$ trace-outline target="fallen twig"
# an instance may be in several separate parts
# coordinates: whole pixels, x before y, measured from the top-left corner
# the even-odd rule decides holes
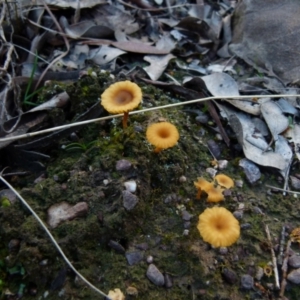
[[[285,255],[282,266],[282,276],[281,287],[279,296],[280,296],[283,300],[286,286],[286,282],[288,266],[288,261],[290,248],[291,244],[291,240],[289,240],[286,247]]]
[[[249,98],[270,98],[270,95],[245,95],[241,96],[215,96],[203,98],[176,103],[160,106],[145,109],[134,111],[129,112],[129,115],[133,115],[157,110],[182,106],[195,103],[211,100],[219,100],[227,98],[228,99],[247,99],[249,102]],[[75,126],[85,125],[115,118],[123,117],[125,114],[117,114],[115,115],[111,115],[104,117],[74,123],[55,127],[50,128],[39,131],[34,132],[20,135],[11,137],[0,138],[0,142],[17,140],[31,137],[63,129],[68,128],[77,127]],[[292,95],[280,94],[278,95],[272,95],[273,98],[292,97],[299,97],[300,95]]]
[[[273,268],[274,272],[275,282],[275,287],[276,289],[280,289],[279,276],[278,271],[277,260],[275,254],[275,252],[273,248],[271,238],[269,228],[267,224],[265,227],[265,229],[267,236],[268,240],[270,243],[270,248],[272,259]]]

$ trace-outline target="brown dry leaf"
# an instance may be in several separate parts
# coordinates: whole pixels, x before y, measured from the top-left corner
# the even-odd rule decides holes
[[[159,56],[155,55],[147,56],[144,57],[144,60],[150,63],[150,66],[145,67],[143,68],[147,73],[152,80],[157,80],[162,74],[166,68],[169,62],[172,58],[174,58],[176,57],[171,54],[167,54],[169,55]]]
[[[159,49],[153,46],[140,42],[125,41],[121,42],[116,42],[108,40],[89,40],[87,41],[83,41],[82,44],[97,45],[111,45],[119,49],[126,51],[135,53],[148,54],[155,54],[159,55],[168,54],[170,51],[167,49]]]

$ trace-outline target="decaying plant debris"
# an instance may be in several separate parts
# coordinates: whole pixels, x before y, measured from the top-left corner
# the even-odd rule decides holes
[[[261,47],[250,48],[258,38],[247,31],[250,15],[257,21],[251,23],[265,32],[262,36],[269,37],[273,19],[263,18],[269,7],[280,18],[287,20],[278,8],[279,3],[266,1],[260,10],[256,1],[198,1],[194,2],[162,1],[42,1],[1,2],[0,27],[1,46],[0,51],[0,161],[1,175],[13,185],[47,226],[72,264],[67,266],[34,218],[17,199],[15,194],[3,184],[0,191],[1,244],[0,267],[0,299],[45,298],[52,299],[93,299],[102,298],[80,280],[81,275],[110,297],[122,291],[127,299],[258,299],[299,299],[299,257],[295,251],[299,242],[297,193],[290,190],[300,188],[300,177],[298,173],[300,144],[297,66],[291,68],[289,59],[284,59],[287,47],[291,52],[297,43],[281,48],[278,38],[258,41],[273,47],[267,51],[260,51]],[[212,180],[217,172],[225,173],[235,180],[236,187],[223,191],[226,200],[222,204],[240,221],[241,235],[237,243],[227,248],[214,248],[203,242],[196,227],[199,214],[212,205],[206,202],[206,194],[202,192],[200,201],[193,183],[199,176]],[[144,101],[130,117],[128,127],[122,129],[120,118],[108,115],[99,103],[102,92],[114,82],[130,80],[140,85]],[[175,147],[154,154],[145,137],[146,128],[153,122],[168,121],[177,127],[181,139]],[[297,12],[297,3],[288,0],[283,3],[289,12]],[[274,51],[280,55],[281,60],[272,60]],[[279,37],[281,32],[272,32],[272,37]],[[286,39],[295,39],[292,32]],[[72,266],[82,274],[76,275]]]

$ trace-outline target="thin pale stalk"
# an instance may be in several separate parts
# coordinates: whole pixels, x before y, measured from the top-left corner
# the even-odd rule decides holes
[[[270,98],[270,95],[245,95],[241,96],[225,96],[213,97],[215,96],[186,101],[184,102],[176,103],[160,106],[150,108],[134,111],[129,112],[129,115],[131,115],[148,112],[163,109],[177,107],[195,103],[202,102],[210,100],[231,99],[238,99],[261,98]],[[66,125],[59,126],[31,133],[24,134],[12,137],[0,138],[0,142],[17,140],[35,136],[40,135],[51,132],[68,128],[76,127],[77,126],[84,125],[111,119],[116,118],[123,117],[125,114],[115,114],[117,115],[112,115],[95,119],[88,120],[74,123]],[[300,95],[289,95],[281,94],[279,95],[272,95],[271,98],[294,97],[299,97]]]

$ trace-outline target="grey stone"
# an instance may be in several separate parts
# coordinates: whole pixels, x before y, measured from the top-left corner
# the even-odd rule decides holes
[[[248,181],[252,184],[259,180],[261,177],[261,173],[259,169],[256,164],[255,164],[251,161],[245,158],[239,161],[239,167],[240,165],[243,169],[245,174]]]
[[[171,288],[173,286],[173,282],[172,277],[168,274],[166,272],[165,277],[165,287],[167,288]]]
[[[227,283],[231,284],[235,284],[237,280],[237,276],[235,272],[227,268],[224,268],[223,273],[222,271],[222,276]]]
[[[131,168],[132,165],[131,162],[125,159],[120,159],[122,160],[117,161],[116,166],[116,170],[119,171],[125,171]]]
[[[138,263],[142,260],[143,260],[143,258],[144,254],[142,252],[138,251],[133,251],[135,252],[127,252],[126,251],[125,256],[129,265],[134,265]]]
[[[185,221],[190,221],[190,219],[194,216],[192,215],[188,212],[189,211],[184,210],[182,212],[182,219]]]
[[[245,289],[249,290],[253,288],[254,284],[254,278],[251,276],[247,274],[241,276],[241,286],[244,290]]]
[[[296,269],[292,271],[288,274],[287,279],[291,282],[295,284],[300,284],[300,268],[299,268],[297,269]]]
[[[165,284],[165,280],[163,275],[154,264],[150,264],[148,267],[146,274],[147,278],[154,284],[157,286],[163,286]]]
[[[238,211],[234,211],[233,214],[236,219],[242,219],[243,215],[243,211],[239,210]]]
[[[296,255],[291,255],[293,256],[289,257],[288,262],[289,265],[294,268],[300,268],[300,256]]]
[[[63,222],[68,220],[72,220],[77,217],[81,217],[86,215],[88,211],[88,204],[85,202],[80,202],[75,205],[71,205],[66,202],[60,202],[62,203],[57,203],[51,206],[48,210],[48,218],[47,222],[50,227],[53,228],[57,227],[57,226]]]
[[[135,207],[138,202],[138,197],[130,192],[126,190],[122,192],[123,196],[123,205],[126,210],[131,210]]]

